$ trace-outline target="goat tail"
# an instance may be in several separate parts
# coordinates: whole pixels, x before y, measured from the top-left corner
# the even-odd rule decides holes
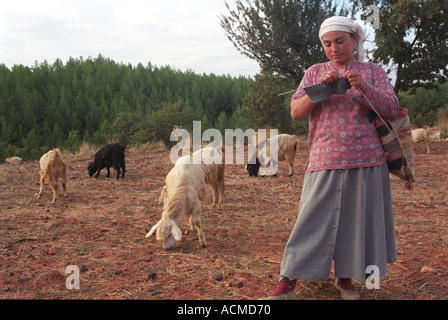
[[[53,166],[57,164],[61,164],[59,165],[64,169],[62,170],[66,170],[66,165],[63,159],[60,149],[56,148],[55,148],[52,150],[53,152],[48,162],[47,161],[46,169],[47,169],[51,166]]]
[[[54,161],[51,161],[57,163],[59,162],[63,162],[62,155],[62,154],[60,150],[61,149],[55,148],[52,150],[54,151],[54,155],[52,160]]]
[[[61,153],[59,149],[57,148],[55,148],[53,149],[54,153],[54,161],[58,161],[59,159],[60,157],[61,159]]]

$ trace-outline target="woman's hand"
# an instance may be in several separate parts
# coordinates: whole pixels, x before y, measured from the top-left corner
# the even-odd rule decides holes
[[[355,70],[348,70],[344,76],[349,82],[351,86],[355,87],[364,93],[366,93],[365,92],[367,88],[367,82],[363,79],[361,74],[359,71]]]
[[[326,71],[323,75],[320,80],[320,82],[324,82],[328,84],[335,82],[339,80],[340,76],[338,72],[334,70],[330,70],[332,71]]]

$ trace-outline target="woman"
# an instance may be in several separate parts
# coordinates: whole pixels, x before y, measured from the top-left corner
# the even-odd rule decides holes
[[[398,113],[398,99],[384,70],[375,64],[364,62],[363,37],[362,28],[351,19],[337,16],[325,20],[321,26],[319,34],[328,62],[314,65],[307,70],[298,89],[291,99],[291,117],[296,120],[309,116],[309,138],[310,154],[306,169],[298,218],[286,246],[280,271],[282,277],[276,289],[267,299],[296,299],[294,288],[296,280],[320,281],[327,280],[334,260],[335,285],[343,299],[359,300],[360,296],[352,284],[352,279],[365,282],[367,266],[378,266],[381,276],[385,275],[387,263],[396,262],[396,249],[391,192],[388,170],[380,139],[369,118],[369,111],[374,108],[383,118],[394,118]],[[315,104],[304,91],[305,87],[321,82],[332,83],[342,78],[346,78],[352,87],[344,94],[336,95]],[[358,59],[353,58],[357,46]]]

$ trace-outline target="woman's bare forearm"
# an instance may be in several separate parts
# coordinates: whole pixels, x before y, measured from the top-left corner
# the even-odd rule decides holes
[[[317,104],[318,103],[313,103],[307,95],[306,95],[301,98],[298,99],[291,102],[291,117],[295,120],[303,119],[307,117],[314,109]]]

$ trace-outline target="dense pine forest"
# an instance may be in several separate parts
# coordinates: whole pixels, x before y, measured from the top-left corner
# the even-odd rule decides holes
[[[232,115],[242,103],[243,99],[247,93],[252,80],[244,77],[234,78],[229,76],[199,75],[189,71],[184,72],[168,67],[155,67],[150,64],[133,66],[117,63],[100,55],[96,58],[77,59],[72,58],[64,64],[60,59],[51,64],[47,62],[37,63],[32,67],[16,65],[10,69],[0,64],[0,160],[13,155],[18,155],[26,159],[36,159],[50,148],[57,147],[74,151],[84,141],[94,145],[101,145],[110,141],[124,142],[128,144],[137,144],[155,140],[168,142],[173,126],[191,127],[193,120],[201,120],[203,129],[228,125]]]
[[[75,153],[83,142],[96,146],[111,142],[121,142],[130,145],[137,145],[148,142],[163,142],[167,147],[170,143],[170,134],[174,127],[180,126],[188,130],[192,129],[193,121],[201,121],[201,129],[215,128],[224,133],[224,129],[275,128],[284,133],[307,133],[307,120],[293,121],[289,115],[289,103],[291,94],[280,94],[295,89],[297,84],[275,75],[264,73],[251,78],[209,74],[196,74],[192,71],[180,71],[169,66],[159,67],[139,64],[135,66],[118,63],[100,55],[95,58],[71,58],[65,63],[58,59],[53,64],[36,62],[34,66],[14,65],[11,69],[0,63],[0,162],[11,156],[19,156],[25,159],[37,159],[54,146]],[[400,103],[409,109],[411,121],[415,127],[440,125],[448,123],[448,82],[432,90],[419,88],[413,93],[400,91]]]

